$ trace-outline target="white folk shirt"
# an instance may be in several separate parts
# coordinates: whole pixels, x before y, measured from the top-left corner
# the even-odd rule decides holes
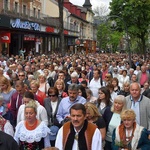
[[[94,133],[92,140],[91,150],[102,150],[102,139],[101,134],[98,128],[97,128]],[[56,139],[55,146],[56,147],[60,150],[63,150],[63,145],[62,140],[63,142],[63,127],[61,127],[58,132]],[[75,138],[73,145],[72,150],[78,150],[78,143],[76,139]]]

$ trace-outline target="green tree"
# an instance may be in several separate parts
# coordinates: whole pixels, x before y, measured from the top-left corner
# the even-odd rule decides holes
[[[109,25],[107,21],[106,21],[102,23],[98,26],[98,28],[97,37],[99,45],[100,50],[107,50],[109,46],[111,50],[113,52],[114,52],[118,50],[118,46],[123,35],[123,33],[121,32],[115,31],[117,30],[112,30]]]
[[[110,15],[116,15],[122,18],[123,18],[124,21],[128,29],[128,30],[130,37],[137,38],[139,39],[141,47],[141,51],[146,57],[146,42],[148,38],[148,32],[150,21],[150,0],[113,0],[112,1],[110,4]],[[124,29],[122,20],[121,20],[117,18],[116,19],[114,18],[119,26],[120,26],[119,30]]]
[[[123,34],[122,32],[115,31],[111,31],[111,32],[108,44],[110,44],[112,49],[111,51],[114,52],[119,51],[117,50],[121,51],[120,47],[118,47],[122,38]]]
[[[107,44],[110,33],[110,31],[107,27],[105,23],[103,23],[98,26],[97,37],[99,45],[98,45],[101,51],[102,50],[106,50],[107,48]]]

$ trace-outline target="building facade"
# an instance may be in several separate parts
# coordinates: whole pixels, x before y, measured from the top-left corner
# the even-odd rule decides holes
[[[48,54],[54,52],[60,52],[59,45],[60,41],[59,36],[59,10],[57,0],[1,0],[0,3],[0,52],[4,54],[10,54],[17,55],[20,49],[25,49],[27,53],[32,50],[35,54],[43,53]],[[76,6],[65,0],[64,5],[64,11],[63,9],[64,17],[64,27],[65,45],[66,51],[70,51],[73,53],[76,47],[82,47],[86,50],[88,46],[85,40],[94,41],[92,34],[94,33],[92,17],[93,14],[91,10],[83,7]],[[78,39],[80,43],[75,43]],[[92,48],[89,49],[93,50]]]

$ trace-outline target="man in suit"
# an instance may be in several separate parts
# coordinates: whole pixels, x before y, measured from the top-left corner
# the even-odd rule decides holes
[[[13,138],[13,137],[1,131],[0,132],[0,150],[19,150],[19,147],[17,143]]]
[[[127,108],[130,108],[134,110],[136,114],[136,122],[140,125],[144,127],[148,130],[150,131],[150,110],[149,112],[150,104],[150,99],[146,97],[143,95],[141,95],[141,88],[139,83],[135,82],[133,83],[131,83],[130,88],[130,95],[126,97],[127,104]],[[150,138],[150,135],[149,136]]]

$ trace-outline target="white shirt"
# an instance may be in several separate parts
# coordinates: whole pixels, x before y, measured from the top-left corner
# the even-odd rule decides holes
[[[52,112],[53,116],[54,115],[57,105],[58,101],[52,102],[51,100]]]
[[[120,75],[118,81],[119,79],[119,85],[122,90],[123,88],[123,84],[126,82],[130,82],[129,76],[124,77],[123,75]]]
[[[39,104],[40,103],[36,101],[37,107],[37,119],[41,120],[39,121],[44,121],[47,126],[48,124],[48,119],[46,110],[43,106]],[[25,104],[22,104],[19,108],[17,116],[17,125],[20,121],[25,120],[24,113],[25,108]]]
[[[101,134],[98,128],[97,128],[94,133],[92,140],[91,150],[102,150],[102,139]],[[63,141],[62,143],[63,139],[62,141],[63,137],[63,127],[61,127],[58,132],[56,139],[55,146],[56,147],[60,150],[63,150]],[[74,140],[74,141],[73,145],[72,150],[78,150],[78,144],[77,140]]]
[[[101,84],[100,79],[101,81],[100,77],[98,80],[96,80],[93,78],[89,84],[89,88],[92,92],[94,97],[97,97],[98,99],[98,89],[101,88]]]

